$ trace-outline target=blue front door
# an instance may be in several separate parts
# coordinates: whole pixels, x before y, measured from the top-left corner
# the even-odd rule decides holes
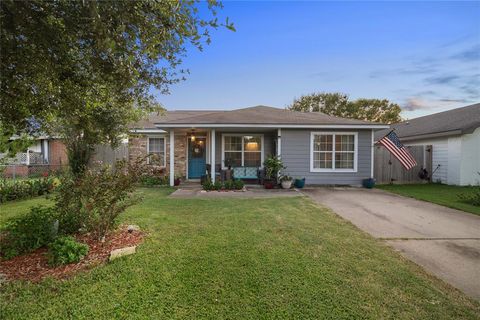
[[[196,138],[193,142],[189,137],[188,142],[188,179],[194,179],[199,178],[206,173],[206,169],[206,151],[205,153],[206,138]]]

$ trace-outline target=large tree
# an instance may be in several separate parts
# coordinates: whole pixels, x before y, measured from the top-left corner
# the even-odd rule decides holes
[[[329,115],[348,118],[378,122],[389,124],[401,121],[401,109],[399,105],[391,102],[386,99],[358,99],[351,102],[346,94],[338,93],[312,93],[314,94],[305,95],[295,99],[289,107],[292,110],[304,112],[321,112]]]
[[[217,22],[216,11],[222,5],[214,0],[205,3],[194,0],[186,1],[157,1],[149,0],[129,1],[63,0],[51,1],[35,0],[25,1],[3,0],[0,4],[1,37],[0,42],[0,105],[0,143],[13,134],[28,133],[29,122],[33,119],[41,125],[41,130],[64,137],[74,173],[80,174],[87,163],[94,145],[100,143],[116,144],[121,134],[127,132],[128,124],[159,107],[151,93],[153,87],[166,94],[170,85],[182,79],[186,71],[178,68],[189,46],[202,50],[203,45],[210,42],[210,29],[222,26],[233,29],[228,20],[221,24]]]

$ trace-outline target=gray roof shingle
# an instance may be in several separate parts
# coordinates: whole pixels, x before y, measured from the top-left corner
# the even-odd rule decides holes
[[[395,132],[399,138],[403,138],[406,140],[425,137],[431,135],[444,136],[460,134],[465,134],[473,132],[476,128],[480,127],[480,103],[479,103],[468,106],[454,109],[405,121],[391,126],[393,128],[395,128]],[[391,129],[384,129],[386,130],[377,131],[375,135],[376,140],[380,139]]]

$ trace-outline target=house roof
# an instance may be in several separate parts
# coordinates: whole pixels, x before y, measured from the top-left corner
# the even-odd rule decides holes
[[[457,135],[472,133],[476,128],[480,127],[480,103],[467,106],[413,119],[392,125],[391,128],[394,128],[397,136],[403,140],[409,140]],[[381,139],[384,135],[388,133],[390,129],[387,129],[376,132],[375,137],[376,140]]]
[[[140,129],[174,127],[190,127],[223,126],[227,125],[234,126],[250,125],[260,127],[276,126],[280,125],[285,126],[371,126],[382,128],[386,127],[381,124],[367,121],[330,116],[319,112],[311,113],[306,113],[265,106],[257,106],[233,110],[187,111],[168,111],[163,115],[151,115],[148,120],[137,123],[133,128]]]

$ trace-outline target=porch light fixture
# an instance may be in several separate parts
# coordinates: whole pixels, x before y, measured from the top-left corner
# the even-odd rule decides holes
[[[195,140],[196,139],[194,130],[192,129],[191,137],[190,138],[193,143]]]

